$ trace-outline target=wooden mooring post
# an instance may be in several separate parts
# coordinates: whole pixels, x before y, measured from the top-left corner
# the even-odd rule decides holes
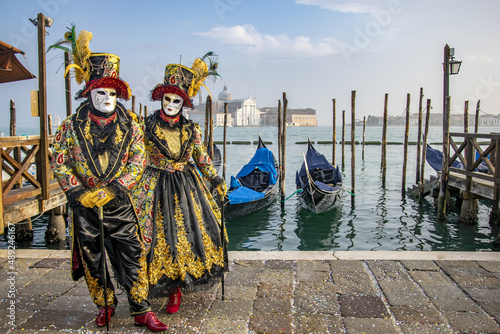
[[[410,95],[408,92],[407,96],[406,107],[405,132],[404,139],[404,149],[403,162],[402,189],[401,191],[402,197],[405,197],[406,191],[406,175],[407,169],[408,147],[409,129],[410,107]]]
[[[351,94],[351,193],[353,194],[351,197],[351,206],[354,207],[355,203],[355,122],[355,109],[356,91],[352,91]]]
[[[336,145],[336,99],[332,99],[333,105],[333,123],[332,146],[332,165],[335,166]]]
[[[427,142],[429,126],[430,116],[431,104],[431,100],[427,98],[426,116],[425,121],[425,125],[423,138],[422,159],[421,158],[420,174],[421,176],[419,182],[419,203],[423,203],[424,194],[425,172],[426,159],[427,147]]]
[[[469,101],[465,101],[464,104],[464,133],[468,133],[469,123]]]
[[[423,96],[424,96],[423,92],[423,88],[422,87],[420,88],[419,101],[418,123],[417,153],[416,174],[416,184],[419,184],[421,178],[423,178],[423,174],[421,177],[420,170],[420,162],[422,146],[421,147],[422,135],[422,108]]]
[[[381,159],[382,179],[382,184],[384,187],[386,182],[387,158],[387,133],[388,103],[388,93],[385,94],[384,103],[383,125],[382,132],[382,146]]]
[[[448,196],[449,160],[449,130],[450,108],[450,103],[451,99],[450,96],[446,96],[445,101],[445,106],[443,116],[443,156],[440,187],[438,198],[438,219],[443,220],[446,218],[446,208],[448,200],[449,194]]]
[[[475,122],[474,133],[477,134],[478,132],[479,118],[480,104],[480,100],[478,100],[477,103],[476,107]]]
[[[281,152],[282,157],[281,160],[281,177],[280,181],[282,192],[282,202],[281,200],[282,209],[284,209],[285,184],[286,170],[286,133],[287,115],[287,111],[288,101],[286,96],[286,92],[283,92],[283,98],[282,96],[283,104],[282,130],[281,137],[282,135],[281,143],[282,147]]]
[[[71,80],[69,75],[68,74],[65,78],[65,91],[66,111],[66,115],[67,117],[71,115],[72,113],[72,107],[71,86]],[[70,65],[70,61],[68,52],[64,52],[64,58],[65,68],[66,68]],[[135,99],[134,95],[132,99]]]
[[[279,170],[277,171],[279,175],[281,180],[282,176],[281,174],[282,158],[281,152],[282,148],[282,119],[281,104],[281,100],[278,100],[277,120],[278,130],[278,160]],[[280,185],[280,191],[281,201],[283,201],[285,195],[284,190],[281,186],[281,182],[280,181],[279,187]]]
[[[228,104],[226,101],[224,104],[224,121],[223,140],[223,153],[224,151],[222,167],[223,167],[223,179],[225,183],[226,177],[226,159],[227,153],[226,155],[227,143],[227,118],[228,108]]]
[[[362,145],[362,160],[364,160],[365,144],[365,137],[366,121],[366,116],[364,116],[363,119],[363,128]]]
[[[345,110],[342,110],[342,157],[341,155],[342,163],[342,170],[346,169],[345,168]]]

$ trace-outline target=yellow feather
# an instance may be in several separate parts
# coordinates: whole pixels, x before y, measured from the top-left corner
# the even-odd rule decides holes
[[[91,51],[89,47],[89,44],[92,39],[93,33],[83,30],[78,34],[76,41],[76,48],[73,49],[73,63],[79,67],[74,67],[75,77],[76,83],[80,84],[85,81],[86,83],[90,77],[90,68],[88,62],[88,60],[91,54]]]
[[[192,97],[196,96],[200,88],[203,84],[209,73],[207,64],[201,59],[197,58],[194,62],[191,68],[191,69],[194,73],[194,77],[191,85],[189,89],[188,94],[191,98]]]

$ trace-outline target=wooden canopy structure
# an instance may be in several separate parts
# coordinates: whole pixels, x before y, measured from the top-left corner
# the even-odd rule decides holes
[[[0,83],[3,83],[21,80],[37,78],[27,70],[20,62],[15,55],[17,53],[24,54],[24,52],[0,40]]]

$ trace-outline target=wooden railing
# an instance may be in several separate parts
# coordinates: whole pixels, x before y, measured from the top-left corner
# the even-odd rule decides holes
[[[0,137],[0,163],[2,167],[2,172],[0,176],[1,186],[1,195],[0,233],[3,233],[4,226],[4,213],[5,206],[28,198],[35,197],[42,202],[50,197],[50,190],[57,188],[58,186],[57,182],[50,182],[53,178],[49,163],[51,158],[50,148],[45,152],[41,149],[42,145],[42,139],[38,136],[13,136],[11,137]],[[50,144],[54,141],[54,136],[48,136],[48,143]],[[30,171],[34,165],[36,173],[31,174]]]
[[[465,176],[468,191],[470,191],[471,183],[473,179],[478,179],[488,181],[493,183],[493,197],[497,202],[499,198],[500,172],[500,168],[496,169],[496,160],[500,155],[500,134],[481,134],[459,133],[450,133],[450,155],[448,163],[449,171],[460,174]],[[464,168],[451,167],[455,161],[460,162]],[[481,166],[484,172],[479,172],[477,168]]]

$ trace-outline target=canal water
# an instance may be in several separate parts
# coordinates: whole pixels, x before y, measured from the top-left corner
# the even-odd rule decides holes
[[[229,238],[228,250],[251,251],[314,251],[345,250],[362,251],[372,250],[397,251],[498,251],[494,244],[499,232],[499,226],[489,226],[489,216],[493,203],[489,201],[479,201],[479,222],[475,225],[459,224],[459,206],[453,206],[445,221],[437,220],[437,206],[433,198],[428,196],[421,205],[414,199],[402,196],[402,184],[404,127],[389,127],[387,141],[395,144],[387,145],[387,174],[385,187],[381,181],[381,145],[365,145],[363,158],[362,145],[355,146],[355,196],[353,204],[350,193],[344,191],[343,204],[335,210],[317,215],[300,208],[295,194],[285,201],[283,211],[278,200],[268,208],[250,215],[226,221]],[[285,198],[295,192],[295,173],[302,164],[308,138],[315,143],[315,148],[330,160],[332,159],[332,144],[318,144],[318,141],[332,141],[332,127],[287,127]],[[251,145],[227,145],[226,182],[254,155],[259,133],[277,158],[277,127],[240,127],[227,129],[227,141],[250,141]],[[43,216],[33,223],[35,233],[33,242],[18,243],[19,248],[68,248],[67,244],[47,245],[44,235],[47,217]],[[336,144],[336,162],[342,173],[344,186],[350,191],[351,185],[351,145],[345,145],[345,167],[342,168],[342,145]],[[406,186],[410,187],[415,184],[416,172],[416,145],[409,145],[408,152]],[[428,141],[433,147],[441,149],[442,127],[430,127]],[[365,140],[380,142],[382,137],[382,126],[366,127]],[[417,142],[417,127],[410,127],[409,142]],[[222,141],[223,128],[214,129],[214,141]],[[425,178],[437,173],[426,163]],[[362,127],[358,126],[356,130],[356,141],[362,142]],[[483,127],[481,133],[499,132],[498,128]],[[337,142],[342,140],[342,128],[336,128]],[[350,125],[345,132],[345,141],[351,141]],[[0,248],[6,248],[6,239],[2,238]],[[450,130],[456,132],[463,132],[461,126]]]

